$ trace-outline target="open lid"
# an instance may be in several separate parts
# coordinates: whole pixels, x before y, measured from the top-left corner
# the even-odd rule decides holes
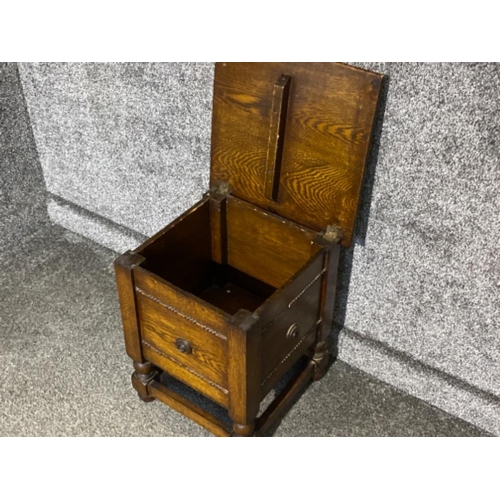
[[[211,159],[211,187],[223,181],[228,182],[233,195],[286,218],[319,231],[324,230],[329,226],[338,226],[343,232],[342,245],[349,246],[352,237],[365,164],[383,75],[370,72],[339,63],[217,63],[215,71]]]

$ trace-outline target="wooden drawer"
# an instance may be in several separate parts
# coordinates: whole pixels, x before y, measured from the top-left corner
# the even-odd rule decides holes
[[[212,311],[206,311],[202,304],[197,304],[190,300],[185,300],[175,289],[141,268],[135,270],[136,296],[143,350],[147,358],[154,362],[154,364],[176,376],[214,400],[223,405],[227,403],[228,388],[227,379],[227,338],[225,332],[225,319]]]

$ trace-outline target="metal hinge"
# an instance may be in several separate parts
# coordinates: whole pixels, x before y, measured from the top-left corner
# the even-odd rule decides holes
[[[323,239],[333,243],[337,243],[340,242],[344,235],[343,231],[340,227],[332,225],[328,225],[325,230],[324,234],[322,235]]]
[[[225,181],[220,181],[215,185],[210,188],[209,193],[212,195],[225,196],[229,194],[231,189],[230,190],[230,186],[229,182]]]

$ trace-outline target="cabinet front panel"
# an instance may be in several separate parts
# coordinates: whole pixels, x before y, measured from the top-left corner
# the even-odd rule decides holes
[[[180,364],[189,368],[213,382],[227,389],[227,342],[210,331],[203,328],[203,325],[194,323],[180,312],[175,312],[160,302],[138,293],[137,298],[142,338],[143,342]]]
[[[217,385],[205,377],[168,357],[163,353],[156,350],[149,345],[144,343],[143,348],[144,355],[146,359],[170,375],[204,395],[222,406],[227,408],[228,404],[228,390],[222,387]]]

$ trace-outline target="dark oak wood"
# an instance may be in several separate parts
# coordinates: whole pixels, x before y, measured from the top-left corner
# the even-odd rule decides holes
[[[200,328],[223,340],[227,340],[227,323],[231,316],[223,311],[215,309],[194,295],[178,287],[145,269],[139,267],[134,269],[134,275],[136,287],[136,294],[148,297],[153,297],[166,307],[167,305],[172,312],[178,316],[180,320],[186,320],[195,327]]]
[[[340,247],[338,244],[325,242],[327,246],[327,250],[325,254],[324,263],[325,274],[323,279],[321,295],[319,302],[320,309],[321,321],[318,331],[318,338],[313,357],[313,359],[317,366],[314,378],[315,381],[319,380],[325,375],[329,361],[329,353],[327,343],[327,339],[333,330],[334,308],[337,283],[338,268],[340,252]]]
[[[292,308],[300,298],[305,290],[313,283],[317,282],[316,278],[323,273],[325,250],[320,248],[302,267],[298,269],[290,279],[280,288],[259,308],[254,312],[258,319],[254,327],[263,329],[280,317],[280,315]]]
[[[316,333],[320,317],[318,305],[322,288],[323,277],[325,273],[324,264],[325,252],[321,251],[304,266],[269,300],[257,311],[259,317],[252,329],[261,332],[263,345],[262,363],[263,363],[261,384],[263,397],[273,388],[275,384],[288,370],[311,346],[316,340]],[[297,331],[296,335],[291,338],[287,336],[289,328],[296,325]]]
[[[303,266],[318,249],[314,242],[315,232],[291,223],[283,218],[261,210],[245,202],[230,196],[228,200],[227,222],[228,228],[228,262],[232,266],[277,288],[281,286]]]
[[[227,341],[211,332],[198,325],[167,308],[161,303],[139,294],[138,301],[142,330],[142,338],[152,349],[156,349],[180,364],[189,368],[227,390]]]
[[[162,257],[167,250],[169,245],[173,245],[178,242],[186,241],[190,241],[188,232],[192,226],[200,227],[199,220],[203,222],[203,218],[206,217],[206,210],[209,203],[209,198],[206,194],[201,200],[186,211],[173,221],[144,242],[144,243],[135,249],[133,253],[146,256],[157,256]],[[187,229],[176,230],[175,228],[181,226]],[[183,238],[182,234],[186,235]],[[206,226],[202,223],[201,225]]]
[[[169,230],[163,230],[139,247],[135,252],[145,257],[144,268],[189,292],[196,294],[201,292],[209,284],[208,280],[212,259],[210,224],[210,210],[209,201],[207,198],[167,226]],[[193,246],[193,241],[197,242]]]
[[[170,375],[179,380],[208,398],[217,403],[224,408],[228,408],[229,402],[228,390],[222,387],[217,385],[208,378],[192,369],[186,365],[170,357],[165,353],[145,343],[144,346],[144,355],[156,366]]]
[[[338,63],[216,63],[212,136],[211,184],[226,180],[230,184],[233,195],[264,209],[272,210],[286,218],[320,231],[328,225],[339,225],[344,231],[343,245],[348,246],[351,242],[360,191],[382,79],[381,75]],[[291,79],[289,102],[281,160],[279,194],[279,202],[269,199],[266,187],[270,127],[274,123],[273,104],[274,86],[280,75],[288,75]]]
[[[135,362],[142,363],[145,361],[142,353],[142,349],[139,331],[139,324],[138,320],[136,299],[134,291],[135,285],[133,275],[133,268],[144,262],[145,258],[129,251],[116,259],[114,263],[116,281],[122,320],[126,351],[129,357]]]
[[[227,277],[222,283],[213,285],[205,290],[199,297],[205,301],[233,315],[241,309],[253,311],[259,307],[264,301],[268,297],[276,290],[271,286],[269,291],[265,290],[262,294],[259,290],[264,289],[264,283],[257,281],[256,287],[252,284],[247,287],[237,279],[233,281],[231,278],[235,277],[235,272],[234,268],[227,268],[222,270],[221,276]]]
[[[287,353],[285,357],[280,362],[276,369],[271,372],[262,382],[261,386],[263,395],[267,395],[272,390],[283,375],[287,373],[300,358],[308,353],[314,345],[316,341],[317,329],[314,327],[306,333],[291,351]]]
[[[291,78],[286,75],[281,75],[274,87],[271,115],[271,122],[267,155],[266,168],[266,173],[265,196],[269,199],[277,202],[279,192],[281,168],[287,115],[290,91]]]
[[[150,395],[148,385],[151,380],[156,376],[157,372],[156,368],[149,362],[142,363],[134,362],[134,371],[132,375],[132,385],[136,390],[138,394],[140,399],[145,402],[151,402],[155,398]]]
[[[234,423],[233,431],[236,436],[248,436],[252,434],[255,426],[255,420],[258,412],[261,399],[261,389],[260,385],[261,373],[261,354],[262,344],[260,335],[250,331],[250,327],[254,320],[248,311],[241,310],[235,315],[233,328],[229,333],[229,384],[230,396],[229,414]]]
[[[211,188],[203,199],[135,250],[118,257],[115,265],[126,349],[135,364],[131,382],[143,401],[160,400],[219,436],[264,436],[307,384],[324,376],[328,365],[327,339],[332,330],[340,246],[350,244],[363,172],[382,76],[336,63],[221,63],[216,66],[212,139]],[[233,422],[231,428],[159,382],[163,371],[225,408]],[[302,357],[306,361],[302,370],[261,416],[257,418],[262,400]]]
[[[210,217],[211,231],[212,259],[213,261],[221,264],[227,264],[227,208],[226,197],[215,194],[210,200]]]
[[[142,348],[145,355],[151,362],[223,406],[227,408],[228,400],[226,355],[227,349],[227,334],[230,316],[221,311],[214,309],[196,297],[180,289],[163,279],[142,268],[136,268],[134,272],[139,315],[142,331]],[[186,355],[179,352],[175,346],[175,342],[179,337],[191,342],[196,354]]]
[[[258,419],[256,425],[256,435],[261,437],[266,435],[269,430],[283,415],[283,414],[292,403],[294,399],[307,385],[314,375],[315,367],[315,363],[311,362],[306,365],[305,369],[300,372],[290,381],[286,387],[272,402],[264,412]]]

